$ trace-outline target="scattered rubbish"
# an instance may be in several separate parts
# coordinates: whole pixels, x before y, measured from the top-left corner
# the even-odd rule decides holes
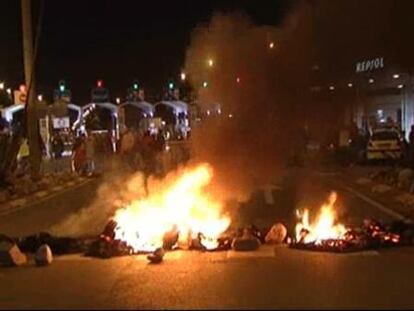
[[[19,266],[24,264],[27,262],[27,258],[25,254],[21,252],[19,248],[12,239],[4,235],[0,235],[0,265],[3,266],[10,267],[15,266]]]
[[[287,229],[283,224],[279,223],[278,223],[274,225],[273,225],[265,237],[265,242],[271,244],[279,244],[284,242],[287,236]]]
[[[163,248],[158,248],[151,254],[147,256],[147,259],[152,263],[161,263],[165,254],[165,252]]]
[[[51,264],[53,260],[53,256],[51,248],[46,244],[42,244],[36,252],[35,257],[35,262],[37,266],[46,266]]]

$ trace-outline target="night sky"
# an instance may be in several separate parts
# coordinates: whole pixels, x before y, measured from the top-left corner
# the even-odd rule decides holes
[[[37,66],[38,93],[43,93],[47,99],[51,99],[52,91],[59,79],[64,78],[72,90],[73,101],[82,104],[89,100],[90,89],[98,78],[103,79],[110,90],[112,97],[124,97],[126,89],[136,77],[150,95],[160,92],[167,79],[177,79],[184,61],[186,47],[189,43],[192,29],[200,23],[207,22],[214,11],[243,11],[257,24],[265,24],[276,25],[281,22],[292,2],[287,0],[235,1],[198,1],[192,0],[180,1],[96,0],[75,0],[67,1],[45,0],[44,13]],[[0,79],[16,87],[24,80],[23,67],[20,0],[1,0],[0,35],[2,39],[2,47],[0,51]],[[40,0],[33,0],[33,21],[35,30]]]

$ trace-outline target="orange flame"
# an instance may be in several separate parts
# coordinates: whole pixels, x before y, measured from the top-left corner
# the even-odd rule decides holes
[[[115,238],[124,241],[136,251],[153,251],[163,245],[163,238],[166,233],[174,228],[178,229],[180,242],[188,243],[188,237],[195,238],[200,232],[202,237],[201,242],[206,249],[215,249],[218,245],[217,238],[230,226],[230,219],[221,213],[222,207],[221,203],[210,198],[203,190],[210,182],[212,178],[212,168],[207,164],[200,164],[194,168],[185,170],[170,184],[164,185],[154,193],[142,200],[133,201],[130,205],[116,212],[114,219],[118,225],[115,231]]]
[[[337,197],[336,192],[332,192],[329,197],[328,202],[322,205],[316,221],[311,224],[309,221],[309,210],[305,209],[302,215],[298,211],[298,216],[300,220],[296,225],[295,231],[296,235],[296,241],[304,243],[315,243],[317,244],[324,240],[331,239],[343,239],[347,230],[343,224],[336,224],[336,215],[334,207]]]

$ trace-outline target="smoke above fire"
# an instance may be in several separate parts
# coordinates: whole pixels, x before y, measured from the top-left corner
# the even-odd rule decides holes
[[[289,85],[289,80],[281,76],[286,66],[279,58],[282,53],[284,30],[271,26],[255,26],[247,16],[240,13],[224,14],[220,13],[213,16],[208,25],[201,25],[194,30],[186,55],[185,70],[192,85],[198,96],[198,104],[204,112],[209,111],[210,116],[205,118],[201,124],[195,124],[193,128],[192,150],[194,158],[198,161],[206,161],[212,164],[217,172],[216,182],[232,194],[241,196],[249,192],[255,185],[270,182],[284,164],[294,142],[300,143],[299,136],[304,124],[301,119],[295,87]]]

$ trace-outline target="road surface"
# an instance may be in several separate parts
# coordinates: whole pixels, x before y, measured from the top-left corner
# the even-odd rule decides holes
[[[231,251],[206,253],[195,251],[176,251],[167,253],[164,262],[158,265],[148,264],[144,255],[106,259],[90,259],[77,254],[58,257],[50,267],[37,268],[32,264],[20,268],[0,269],[0,308],[107,308],[179,309],[200,308],[241,308],[245,309],[286,308],[414,308],[413,286],[414,272],[413,266],[414,248],[404,248],[346,254],[317,253],[290,249],[283,246],[263,246],[256,252],[237,252]],[[342,222],[349,224],[358,224],[367,216],[386,221],[392,220],[393,216],[358,195],[345,189],[346,181],[336,182],[340,179],[333,174],[295,172],[282,182],[287,188],[274,193],[274,205],[266,205],[263,194],[258,194],[240,210],[240,222],[271,222],[282,218],[291,228],[293,209],[297,206],[318,207],[330,190],[338,190],[338,209]],[[0,218],[0,231],[7,233],[8,225],[3,224],[4,219],[31,227],[24,232],[43,227],[39,224],[47,218],[47,212],[37,214],[32,209]],[[79,207],[71,201],[71,208],[62,209],[59,218]],[[30,222],[21,220],[25,217],[30,218]]]

